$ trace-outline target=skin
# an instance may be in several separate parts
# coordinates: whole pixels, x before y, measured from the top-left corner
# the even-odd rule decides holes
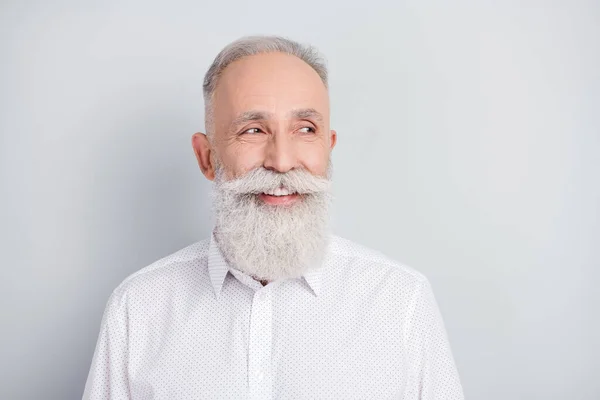
[[[213,97],[214,125],[212,141],[202,131],[192,135],[192,145],[200,168],[205,177],[212,181],[215,176],[215,157],[219,160],[225,170],[228,179],[238,177],[259,166],[276,172],[285,173],[295,168],[304,168],[314,175],[325,177],[330,154],[336,143],[337,133],[329,127],[330,113],[328,91],[315,70],[296,56],[280,53],[268,53],[245,57],[232,63],[223,71]],[[289,204],[298,200],[297,195],[275,197],[263,194],[259,198],[268,204]]]

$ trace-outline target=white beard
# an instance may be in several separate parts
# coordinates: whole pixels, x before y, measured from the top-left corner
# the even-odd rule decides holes
[[[295,278],[301,276],[310,269],[318,267],[323,260],[329,240],[329,207],[331,199],[330,185],[331,163],[328,164],[327,178],[317,177],[302,169],[295,169],[285,173],[278,173],[259,167],[236,179],[226,180],[224,170],[221,166],[217,167],[213,200],[216,218],[215,229],[215,238],[223,255],[231,267],[253,276],[255,279],[272,281],[284,278]],[[301,195],[296,202],[288,206],[270,205],[263,202],[258,195],[278,187],[284,187]]]

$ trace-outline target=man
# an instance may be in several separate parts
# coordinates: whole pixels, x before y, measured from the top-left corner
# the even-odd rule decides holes
[[[302,398],[353,399],[463,399],[462,391],[441,318],[428,281],[421,274],[378,253],[332,234],[329,227],[331,153],[338,136],[329,126],[329,102],[326,67],[315,49],[278,37],[246,37],[227,46],[215,59],[204,79],[206,134],[196,133],[191,140],[202,173],[215,183],[213,201],[216,220],[211,238],[189,246],[131,275],[113,292],[108,302],[84,395],[85,399],[200,399],[208,398],[261,399]]]

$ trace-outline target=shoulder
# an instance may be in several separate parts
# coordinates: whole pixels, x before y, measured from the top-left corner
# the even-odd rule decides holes
[[[355,276],[366,282],[371,282],[375,284],[383,279],[390,284],[397,286],[409,286],[413,288],[429,284],[428,279],[420,272],[412,267],[393,259],[379,251],[373,249],[337,235],[331,235],[330,252],[334,264],[336,264],[337,269],[345,275]]]
[[[128,276],[115,288],[111,296],[112,302],[128,297],[154,297],[179,287],[195,284],[204,277],[206,268],[206,260],[208,255],[209,239],[205,239],[189,245],[150,264]]]

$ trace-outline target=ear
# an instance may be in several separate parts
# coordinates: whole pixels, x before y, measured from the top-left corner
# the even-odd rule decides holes
[[[335,130],[331,130],[330,133],[330,152],[334,148],[337,142],[337,133]]]
[[[212,181],[215,177],[215,167],[212,161],[211,152],[213,151],[210,143],[206,135],[200,132],[197,132],[192,137],[192,146],[196,156],[198,164],[202,172],[206,178]]]

